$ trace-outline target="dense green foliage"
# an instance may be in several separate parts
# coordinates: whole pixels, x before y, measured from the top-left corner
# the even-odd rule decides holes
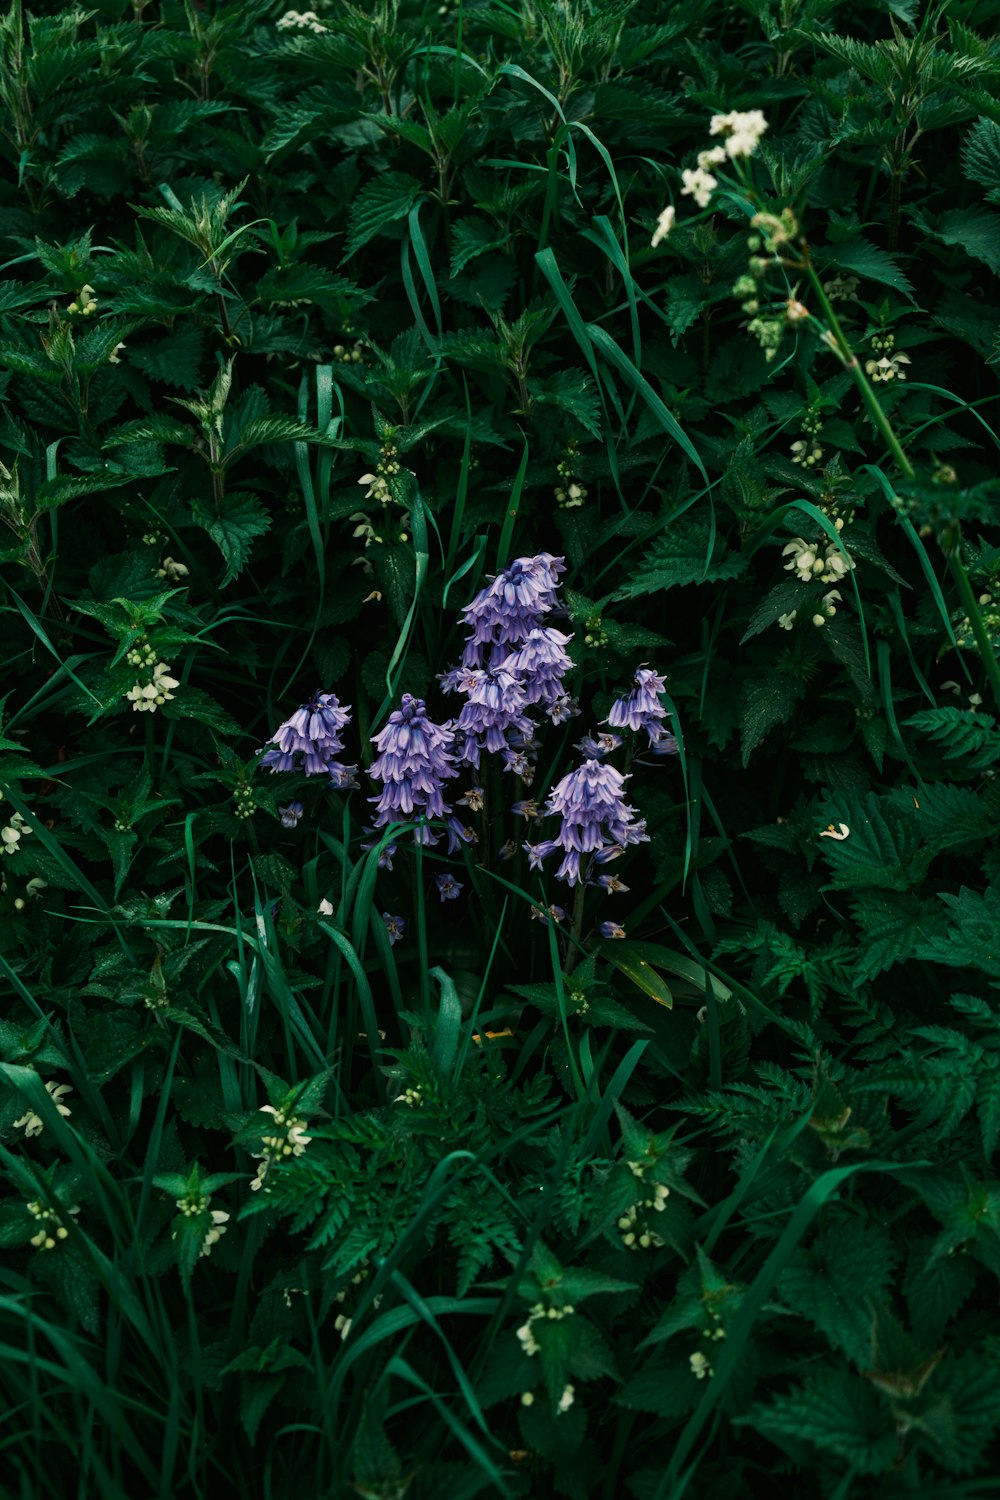
[[[367,0],[296,14],[266,0],[95,0],[89,9],[14,0],[0,24],[2,730],[0,734],[0,1304],[1,1496],[425,1500],[476,1496],[744,1500],[782,1483],[827,1500],[993,1494],[1000,1465],[1000,996],[1000,564],[995,372],[1000,361],[1000,10],[994,0],[686,0]],[[410,692],[442,723],[461,702],[437,683],[463,650],[462,610],[513,558],[564,556],[560,594],[578,716],[540,728],[537,762],[522,779],[486,762],[458,849],[413,842],[408,824],[371,836],[373,736]],[[568,888],[521,848],[556,829],[544,801],[644,663],[661,675],[676,755],[654,755],[631,730],[612,757],[651,836],[610,866],[626,889]],[[343,754],[359,765],[357,790],[257,763],[278,724],[321,690],[352,706]],[[767,122],[743,153],[710,120],[732,110]],[[468,768],[448,786],[456,803],[478,781]]]

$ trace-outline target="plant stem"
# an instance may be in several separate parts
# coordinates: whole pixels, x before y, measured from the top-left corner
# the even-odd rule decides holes
[[[967,615],[998,710],[1000,710],[1000,669],[992,643],[983,621],[981,609],[973,590],[961,553],[961,534],[960,521],[954,520],[941,536],[941,545]]]

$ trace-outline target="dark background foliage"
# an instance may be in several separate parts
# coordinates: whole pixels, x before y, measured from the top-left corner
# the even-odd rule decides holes
[[[996,451],[1000,166],[997,6],[803,0],[331,5],[291,23],[276,4],[98,2],[90,9],[12,4],[3,20],[0,493],[5,665],[0,783],[16,853],[1,858],[1,1294],[9,1495],[255,1495],[744,1497],[783,1481],[832,1498],[988,1495],[997,1469],[1000,1114]],[[425,696],[438,720],[458,712],[436,681],[461,652],[461,608],[510,559],[545,550],[567,559],[562,590],[580,717],[545,730],[532,787],[490,772],[475,842],[452,857],[401,838],[390,869],[366,846],[371,738],[404,692]],[[545,797],[643,662],[662,672],[678,755],[656,759],[630,740],[617,761],[653,837],[619,864],[628,895],[590,891],[572,919],[545,926],[531,912],[573,897],[528,867],[513,800]],[[318,689],[353,705],[346,746],[362,785],[349,795],[255,766],[275,726]],[[683,185],[717,112],[763,110],[762,144],[700,212]],[[173,699],[138,715],[125,695],[157,661],[177,679]],[[790,210],[795,231],[742,290],[764,245],[748,219]],[[308,1141],[250,1189],[266,1130]],[[854,567],[806,580],[795,563],[805,547]],[[834,307],[847,359],[818,337]],[[458,902],[437,901],[435,875],[463,881]],[[649,243],[665,203],[678,221],[662,244]],[[306,813],[290,830],[278,807],[298,797]],[[391,947],[382,911],[408,924]],[[629,935],[601,940],[609,913]]]

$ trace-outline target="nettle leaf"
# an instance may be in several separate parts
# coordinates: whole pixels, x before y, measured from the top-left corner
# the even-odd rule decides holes
[[[495,225],[477,216],[471,215],[457,222],[452,228],[452,254],[450,276],[457,276],[471,260],[487,252],[503,249],[507,242],[507,237],[501,233]]]
[[[167,338],[155,344],[128,344],[128,361],[153,380],[187,391],[197,390],[201,382],[200,366],[204,344],[203,331],[195,325],[189,324],[178,328]]]
[[[190,510],[196,524],[206,530],[221,552],[226,564],[222,584],[223,588],[240,574],[247,563],[254,539],[270,530],[271,519],[256,496],[249,492],[230,492],[216,505],[210,507],[208,502],[194,502]]]
[[[891,287],[913,300],[913,285],[891,256],[879,247],[866,240],[858,238],[827,247],[822,253],[830,265]]]
[[[885,1296],[893,1280],[894,1252],[890,1238],[878,1227],[856,1219],[827,1226],[808,1250],[801,1250],[782,1273],[779,1296],[822,1332],[835,1348],[841,1348],[859,1368],[866,1368],[871,1359],[871,1333],[874,1305]]]
[[[798,1443],[807,1442],[843,1460],[859,1472],[874,1474],[890,1469],[896,1457],[897,1439],[895,1424],[888,1404],[881,1401],[869,1383],[846,1372],[829,1369],[817,1374],[804,1384],[766,1406],[758,1405],[745,1415],[734,1419],[737,1425],[746,1425],[783,1446],[782,1439]]]
[[[1000,215],[985,207],[948,210],[936,218],[914,212],[914,221],[924,233],[946,245],[960,247],[970,256],[983,262],[995,273],[1000,274]]]
[[[939,907],[909,892],[882,892],[877,894],[869,890],[864,897],[852,902],[852,912],[861,929],[856,975],[857,983],[869,981],[895,964],[914,957],[922,945],[944,935],[946,923]]]
[[[824,837],[822,851],[831,866],[833,889],[857,889],[878,888],[906,891],[922,877],[935,851],[923,843],[914,813],[910,816],[887,800],[871,792],[864,800],[841,813],[835,809],[831,811],[831,824],[844,822],[849,828],[848,836],[843,841]]]
[[[773,728],[789,719],[805,691],[804,683],[771,672],[768,676],[750,678],[745,682],[742,692],[740,720],[743,766],[747,765],[753,750],[759,746]]]
[[[971,129],[962,152],[962,164],[967,177],[991,190],[989,196],[991,201],[1000,201],[1000,124],[988,117],[981,117]]]
[[[664,529],[649,547],[632,580],[613,595],[616,600],[629,599],[693,583],[715,582],[739,576],[746,566],[746,559],[739,556],[726,556],[724,545],[718,533],[714,534],[708,518],[689,512],[664,525]]]
[[[349,258],[378,234],[383,227],[406,216],[422,190],[421,184],[409,174],[387,171],[360,191],[351,209],[348,237],[341,263]]]
[[[596,437],[600,437],[600,402],[592,381],[581,371],[566,369],[547,376],[544,380],[528,380],[528,391],[534,403],[555,405],[568,413],[587,431]]]

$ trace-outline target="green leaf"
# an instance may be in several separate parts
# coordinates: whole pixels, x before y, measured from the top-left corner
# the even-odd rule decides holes
[[[859,889],[878,888],[905,891],[922,877],[935,851],[923,844],[915,819],[915,812],[908,816],[888,800],[870,792],[863,801],[846,809],[842,815],[834,813],[831,823],[843,822],[849,826],[848,836],[842,840],[821,837],[822,851],[831,866],[833,889]]]
[[[487,252],[504,249],[506,237],[490,222],[477,216],[469,216],[457,222],[452,228],[452,254],[450,276],[457,276],[471,260]]]
[[[229,492],[217,506],[210,507],[208,503],[195,501],[190,509],[195,523],[204,528],[222,553],[226,565],[221,587],[224,587],[237,577],[247,563],[254,539],[270,530],[271,519],[256,496],[249,492]]]
[[[860,238],[826,247],[822,254],[830,265],[891,287],[913,300],[913,288],[912,283],[890,255],[879,247],[866,240]]]
[[[743,766],[747,765],[753,750],[759,746],[773,728],[789,719],[804,693],[804,684],[775,673],[762,677],[753,677],[746,680],[742,691],[740,719]]]
[[[1000,274],[1000,215],[985,207],[948,210],[936,218],[914,212],[914,222],[928,235],[946,245],[960,247],[970,256],[983,262],[995,273]]]
[[[360,191],[351,209],[348,236],[341,264],[376,236],[385,225],[406,217],[422,190],[420,183],[408,174],[396,172],[385,172]]]
[[[811,1377],[805,1384],[776,1399],[768,1406],[757,1405],[745,1415],[734,1419],[737,1425],[747,1425],[754,1431],[781,1443],[782,1439],[813,1444],[823,1452],[839,1458],[861,1473],[878,1474],[891,1469],[897,1452],[897,1436],[890,1408],[880,1401],[873,1388],[859,1377],[828,1369]]]
[[[972,127],[962,152],[962,161],[966,176],[990,190],[991,201],[1000,201],[1000,124],[988,117],[981,117]]]
[[[613,595],[616,600],[630,599],[694,583],[714,582],[738,576],[744,569],[747,560],[738,556],[727,556],[718,534],[713,538],[709,518],[687,512],[668,523],[647,549],[634,577]]]

